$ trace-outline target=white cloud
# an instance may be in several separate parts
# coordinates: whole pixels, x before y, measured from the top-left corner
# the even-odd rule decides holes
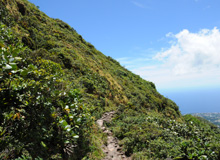
[[[175,35],[168,34],[170,35],[167,36],[173,36],[176,40],[176,42],[173,42],[172,46],[168,49],[157,54],[154,58],[163,61],[165,66],[170,67],[175,75],[181,75],[186,74],[203,72],[207,72],[208,70],[219,69],[220,63],[220,34],[219,29],[215,28],[211,30],[204,29],[202,30],[198,33],[191,33],[187,30],[184,30],[179,33]]]
[[[148,80],[153,81],[160,88],[184,87],[201,86],[216,85],[220,85],[220,34],[219,29],[215,28],[211,30],[207,29],[203,29],[196,33],[192,33],[186,29],[176,34],[171,33],[167,34],[167,38],[172,38],[172,40],[169,49],[164,49],[159,52],[150,58],[152,60],[144,60],[140,61],[141,58],[139,57],[138,65],[135,68],[135,63],[137,64],[137,59],[128,60],[128,58],[123,61],[118,60],[122,63],[126,65],[124,62],[129,62],[129,66],[132,66],[131,70],[137,74]]]

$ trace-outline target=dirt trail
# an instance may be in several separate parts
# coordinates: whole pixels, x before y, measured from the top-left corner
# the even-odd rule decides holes
[[[104,122],[110,122],[115,113],[115,111],[111,111],[113,112],[108,112],[104,114],[103,114],[102,118],[98,119],[97,122],[98,126],[102,129],[103,132],[107,134],[107,146],[103,146],[103,152],[106,153],[106,157],[102,160],[131,160],[131,158],[130,157],[126,157],[125,153],[123,152],[121,147],[120,147],[118,143],[118,139],[115,137],[113,137],[113,134],[108,128],[104,127]]]

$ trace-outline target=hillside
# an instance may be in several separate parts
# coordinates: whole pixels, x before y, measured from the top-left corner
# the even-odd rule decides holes
[[[111,111],[117,111],[111,123],[106,124],[120,141],[126,155],[136,159],[164,159],[168,158],[183,159],[220,159],[220,129],[190,115],[182,116],[176,104],[158,93],[154,84],[144,80],[139,76],[134,74],[123,67],[115,60],[104,55],[91,44],[87,42],[71,27],[61,20],[48,17],[35,6],[26,0],[0,0],[0,32],[1,36],[0,41],[1,51],[0,100],[1,107],[0,112],[0,159],[101,159],[105,156],[100,147],[106,143],[106,136],[97,126],[95,121],[102,117],[103,113]]]
[[[219,128],[220,126],[220,113],[196,113],[192,114],[192,115],[201,117],[205,119],[218,126]]]

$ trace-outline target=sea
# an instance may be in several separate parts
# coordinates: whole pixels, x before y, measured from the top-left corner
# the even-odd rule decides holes
[[[180,110],[182,114],[201,113],[211,113],[216,112],[220,113],[220,87],[215,88],[211,87],[210,88],[206,87],[207,88],[196,88],[180,89],[164,90],[159,90],[160,93],[166,97],[172,100],[178,105]]]

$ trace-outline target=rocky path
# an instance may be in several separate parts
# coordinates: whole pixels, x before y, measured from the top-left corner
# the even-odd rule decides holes
[[[113,137],[113,133],[107,128],[104,126],[104,122],[110,122],[115,113],[115,111],[110,111],[112,112],[108,112],[104,114],[103,114],[102,118],[98,119],[97,122],[98,126],[102,129],[103,132],[107,134],[107,146],[103,146],[103,152],[106,153],[106,157],[102,160],[131,160],[131,158],[130,157],[126,157],[125,153],[123,152],[121,147],[119,146],[118,141],[116,137]]]

